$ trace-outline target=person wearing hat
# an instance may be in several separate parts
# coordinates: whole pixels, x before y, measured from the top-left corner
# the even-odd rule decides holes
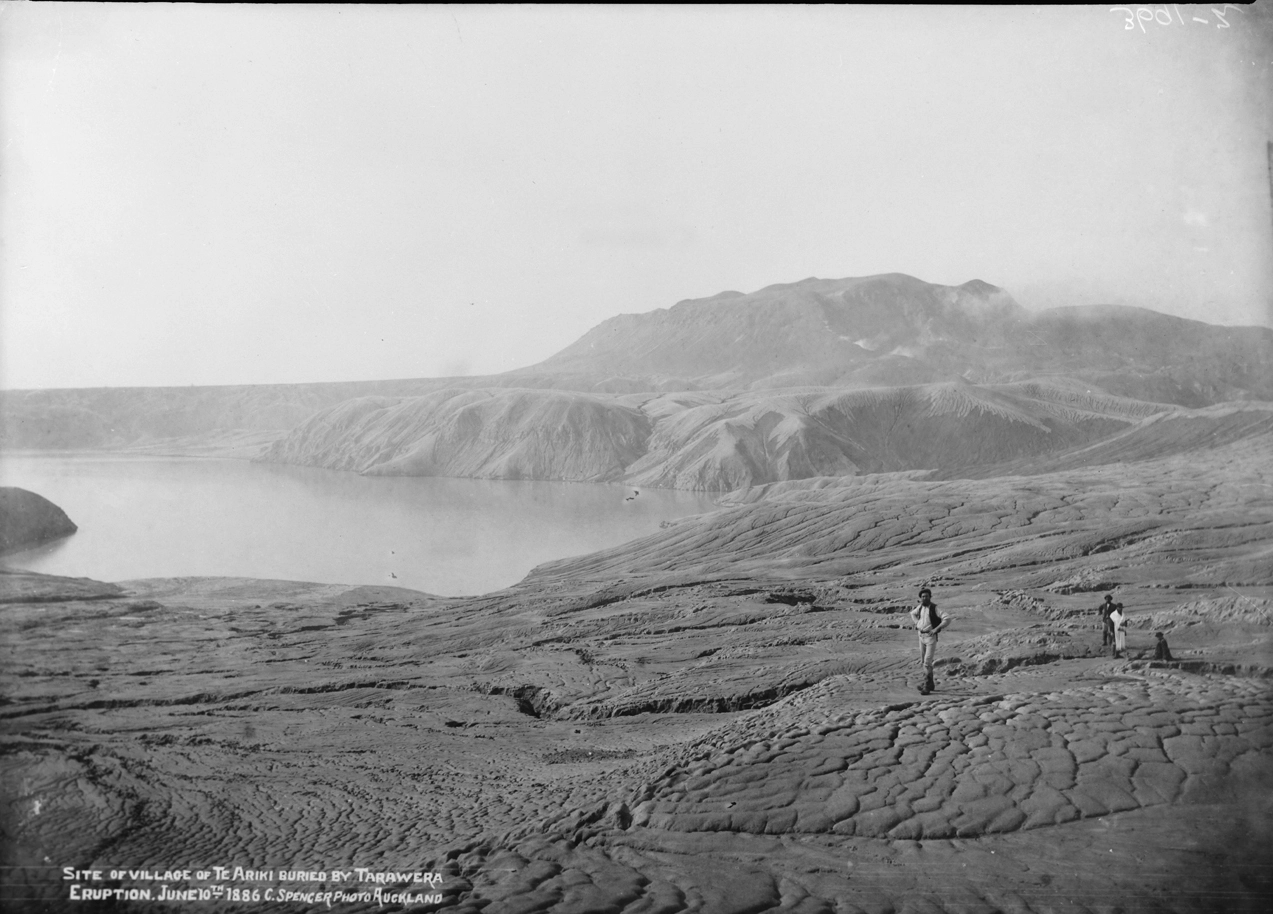
[[[920,662],[925,671],[925,680],[919,689],[921,693],[927,694],[935,689],[933,674],[933,669],[938,638],[938,634],[950,624],[950,617],[943,618],[937,611],[937,606],[931,600],[931,590],[925,586],[919,593],[920,602],[910,613],[918,633],[920,650]]]
[[[1105,601],[1098,609],[1102,623],[1102,646],[1112,645],[1115,639],[1114,626],[1110,615],[1117,609],[1121,609],[1123,605],[1114,603],[1112,595],[1106,593]]]

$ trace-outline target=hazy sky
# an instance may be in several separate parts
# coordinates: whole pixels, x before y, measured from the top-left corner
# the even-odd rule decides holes
[[[1273,219],[1266,143],[1273,138],[1273,18],[1261,7],[1158,5],[1129,13],[1104,7],[613,8],[259,6],[0,3],[0,384],[3,388],[293,382],[494,373],[541,361],[611,315],[667,307],[679,300],[803,279],[899,271],[949,285],[977,278],[1005,287],[1027,306],[1118,301],[1225,324],[1273,324]]]

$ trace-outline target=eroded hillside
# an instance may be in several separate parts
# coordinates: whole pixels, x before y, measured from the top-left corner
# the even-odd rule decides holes
[[[700,390],[737,397],[766,390],[779,397],[811,389],[838,391],[969,383],[984,389],[1034,380],[1159,404],[1198,408],[1226,401],[1273,399],[1273,330],[1263,327],[1219,327],[1135,308],[1108,306],[1060,308],[1034,313],[1019,307],[1007,292],[980,280],[946,287],[896,273],[870,277],[777,284],[749,294],[732,292],[603,322],[557,355],[529,368],[486,377],[281,385],[0,392],[0,445],[10,449],[143,448],[167,452],[254,456],[321,412],[353,399],[425,397],[431,403],[442,390],[489,390],[496,398],[511,390],[570,393],[606,412],[636,406],[653,396]],[[533,478],[585,479],[612,472],[598,450],[567,433],[560,445],[578,452],[528,455],[511,439],[481,454],[459,441],[438,440],[436,454],[427,448],[407,464],[467,475],[488,475],[498,463],[533,464],[561,474]],[[329,455],[310,454],[313,446],[291,442],[284,449],[317,465],[367,463],[356,442],[331,442]],[[788,460],[818,474],[839,460],[813,441],[795,447]],[[738,440],[740,460],[754,462],[762,441]],[[651,478],[694,476],[701,471],[682,462]],[[737,480],[792,477],[734,470],[725,471]],[[587,438],[607,431],[571,426]],[[431,424],[444,426],[447,412],[440,409]],[[729,447],[730,431],[721,431],[717,442]],[[495,416],[508,429],[520,428]]]
[[[1236,440],[1197,440],[1177,456],[992,478],[933,480],[916,473],[779,482],[738,494],[732,505],[616,550],[542,566],[517,587],[478,598],[446,599],[386,588],[214,579],[128,581],[115,590],[35,576],[0,581],[15,596],[3,616],[3,769],[7,908],[37,910],[66,901],[60,868],[208,866],[230,860],[258,869],[427,871],[441,874],[437,899],[416,907],[491,914],[519,911],[1028,911],[1263,912],[1273,887],[1257,848],[1269,844],[1273,785],[1273,433],[1256,427]],[[940,638],[935,696],[918,695],[915,642],[906,613],[920,584],[930,585],[952,628]],[[1094,608],[1104,593],[1123,603],[1131,622],[1123,656],[1102,645]],[[334,889],[266,876],[257,889]],[[260,910],[328,910],[322,902],[261,905]],[[1166,633],[1174,659],[1156,660],[1154,631]],[[119,910],[153,911],[153,902],[122,902]],[[376,910],[370,902],[333,905],[342,911]],[[205,910],[241,910],[213,900]]]
[[[702,391],[651,396],[590,395],[538,390],[444,390],[422,398],[363,398],[324,410],[264,452],[264,459],[379,475],[428,475],[611,482],[720,492],[782,480],[928,469],[947,471],[1055,454],[1115,436],[1168,409],[1067,384],[1032,382],[986,387],[962,383],[850,391],[815,389],[763,392]]]

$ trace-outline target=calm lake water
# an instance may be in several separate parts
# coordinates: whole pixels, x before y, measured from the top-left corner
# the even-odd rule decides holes
[[[350,473],[222,459],[79,455],[37,456],[0,454],[0,484],[34,491],[61,507],[80,529],[76,534],[41,548],[2,557],[0,565],[45,573],[117,581],[146,577],[235,576],[349,584],[390,584],[443,595],[479,594],[515,584],[537,564],[613,546],[658,531],[661,522],[714,509],[711,499],[685,492],[644,489],[607,485],[430,478],[366,478]]]

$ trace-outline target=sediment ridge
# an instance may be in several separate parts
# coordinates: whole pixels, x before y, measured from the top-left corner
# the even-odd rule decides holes
[[[415,910],[471,911],[825,910],[1255,912],[1267,906],[1273,883],[1254,848],[1267,845],[1273,820],[1272,567],[1273,497],[1267,434],[1256,428],[1247,438],[1172,456],[985,479],[928,479],[914,473],[787,481],[743,491],[722,511],[684,520],[624,548],[542,566],[514,588],[474,598],[443,598],[391,588],[219,579],[132,580],[92,595],[48,576],[0,577],[5,591],[45,596],[4,604],[0,771],[11,823],[4,835],[6,910],[41,910],[67,901],[60,866],[164,870],[225,863],[274,872],[255,888],[298,893],[266,910],[327,910],[323,886],[277,879],[276,871],[437,873]],[[915,638],[907,612],[924,583],[952,623],[940,641],[934,695],[918,694]],[[1130,622],[1122,655],[1103,644],[1095,606],[1106,592],[1125,606]],[[375,908],[352,893],[333,907],[351,912]],[[149,910],[153,903],[117,896],[118,910]],[[1155,633],[1164,632],[1174,659],[1158,660]],[[207,887],[195,877],[169,886],[175,893]],[[242,909],[212,898],[207,910]]]

